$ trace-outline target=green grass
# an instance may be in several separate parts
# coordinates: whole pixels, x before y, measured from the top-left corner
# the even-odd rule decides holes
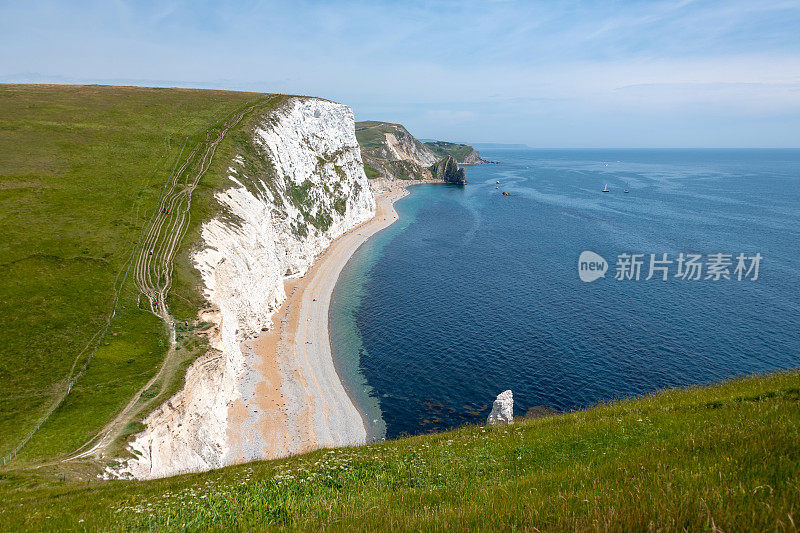
[[[371,165],[369,163],[365,162],[363,164],[365,175],[369,178],[377,178],[381,176],[381,173]]]
[[[269,110],[281,104],[286,98],[282,95],[270,95],[270,98],[262,98],[259,103],[251,112],[244,116],[238,127],[230,131],[217,150],[209,170],[200,182],[192,197],[192,215],[185,239],[176,256],[173,275],[173,287],[168,299],[171,312],[180,321],[194,321],[197,317],[197,310],[207,303],[199,287],[199,277],[190,257],[195,245],[199,241],[202,222],[210,219],[220,213],[220,205],[214,197],[215,192],[232,184],[227,179],[227,170],[236,154],[243,155],[248,162],[254,159],[264,161],[265,157],[252,157],[254,148],[251,132],[257,121]],[[249,176],[262,176],[265,182],[271,185],[271,180],[267,179],[272,174],[272,168],[265,162],[257,167],[249,166],[244,169]],[[248,94],[251,99],[265,96],[250,93],[237,93]]]
[[[472,146],[442,141],[430,141],[423,144],[441,158],[451,155],[458,162],[463,162],[467,155],[468,155],[474,150]]]
[[[6,455],[62,393],[66,382],[93,357],[70,394],[10,466],[0,471],[0,530],[158,529],[261,529],[266,528],[365,530],[382,529],[589,529],[634,530],[652,529],[793,530],[800,500],[800,375],[796,372],[748,378],[712,387],[676,391],[501,428],[466,427],[451,432],[227,468],[218,471],[149,482],[103,482],[96,477],[103,465],[90,461],[58,462],[93,435],[146,383],[162,362],[167,341],[163,324],[138,306],[136,289],[124,275],[126,264],[187,137],[187,149],[203,139],[205,130],[248,102],[259,103],[226,138],[193,196],[191,225],[176,258],[170,307],[177,318],[193,321],[204,303],[190,258],[202,221],[219,213],[213,192],[226,185],[225,170],[234,154],[243,154],[246,174],[270,177],[271,167],[252,142],[251,129],[263,112],[281,103],[283,97],[227,92],[140,88],[0,85],[0,249],[4,253],[0,268],[0,347],[0,454]],[[167,375],[143,394],[143,409],[178,389],[187,366],[205,348],[200,325],[179,326],[180,355]],[[288,201],[302,207],[304,200],[302,186],[289,191]],[[138,418],[122,427],[123,439],[143,428]],[[119,300],[113,320],[108,321],[118,290]],[[393,170],[401,176],[409,171],[401,166]],[[325,226],[325,218],[309,221]]]
[[[320,451],[283,460],[247,464],[204,473],[147,482],[77,481],[59,470],[3,474],[0,478],[0,524],[7,530],[44,529],[103,529],[262,530],[266,528],[358,530],[576,530],[640,531],[645,530],[796,530],[800,501],[800,375],[797,371],[735,380],[712,387],[672,391],[549,418],[520,421],[513,426],[490,428],[469,426],[454,431],[353,448]]]
[[[154,373],[166,351],[166,331],[154,316],[138,308],[135,288],[124,274],[133,249],[188,135],[187,150],[203,136],[205,129],[249,101],[265,96],[252,93],[123,87],[76,86],[0,85],[0,230],[4,236],[0,244],[0,303],[4,310],[0,317],[0,457],[10,452],[61,397],[68,381],[93,357],[71,393],[14,461],[23,464],[69,453],[106,423]],[[228,162],[215,157],[213,169],[202,180],[192,207],[192,226],[176,263],[178,279],[172,295],[182,316],[197,313],[197,286],[188,267],[188,251],[197,236],[197,225],[212,209],[211,192],[221,184]],[[120,297],[116,315],[104,332],[119,288]],[[217,154],[224,159],[235,148],[223,142]]]
[[[411,135],[402,125],[375,121],[356,122],[356,135],[364,161],[364,170],[368,178],[375,178],[383,175],[376,166],[395,179],[405,180],[416,179],[425,179],[426,171],[411,161],[401,161],[387,160],[385,156],[386,140],[386,134],[392,134],[399,139],[405,137],[416,146],[417,150],[430,152],[435,158],[443,159],[450,155],[454,157],[457,162],[462,162],[473,150],[472,146],[441,141],[434,141],[422,143]]]
[[[375,121],[362,121],[355,124],[355,131],[357,139],[362,151],[369,152],[373,150],[381,148],[385,143],[385,133],[396,134],[402,130],[405,130],[402,125]]]
[[[420,173],[420,168],[415,163],[408,161],[387,161],[382,163],[395,179],[407,180],[422,179],[423,177]]]
[[[384,147],[386,142],[386,133],[392,134],[399,138],[405,136],[411,137],[411,142],[415,144],[419,150],[425,150],[425,145],[412,136],[402,125],[375,121],[362,121],[355,124],[355,131],[358,142],[362,152],[374,157],[377,151]]]

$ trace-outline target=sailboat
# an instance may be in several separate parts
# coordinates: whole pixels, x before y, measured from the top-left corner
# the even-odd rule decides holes
[[[609,189],[607,184],[605,184],[605,185],[601,192],[610,192],[610,189]]]

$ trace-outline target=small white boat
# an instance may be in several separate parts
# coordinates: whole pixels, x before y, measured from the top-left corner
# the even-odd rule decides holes
[[[610,192],[610,190],[607,185],[607,183],[602,190],[601,192],[607,193],[605,192]]]

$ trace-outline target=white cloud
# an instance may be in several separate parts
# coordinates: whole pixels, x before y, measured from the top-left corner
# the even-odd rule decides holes
[[[796,120],[800,73],[800,2],[781,0],[745,1],[557,2],[317,3],[301,0],[288,4],[244,1],[219,5],[182,1],[153,5],[136,2],[27,2],[0,4],[0,41],[8,53],[0,57],[0,76],[9,81],[22,72],[39,72],[61,80],[169,80],[162,84],[207,86],[313,94],[342,101],[354,107],[358,116],[402,121],[422,136],[447,135],[463,138],[488,135],[532,135],[527,124],[539,123],[535,133],[565,131],[589,142],[588,128],[568,127],[584,122],[624,143],[639,123],[674,123],[677,117],[728,117],[732,128],[740,127],[759,139],[785,137],[776,129],[775,121]],[[497,141],[526,142],[527,138],[503,138]],[[692,129],[706,127],[691,119]]]

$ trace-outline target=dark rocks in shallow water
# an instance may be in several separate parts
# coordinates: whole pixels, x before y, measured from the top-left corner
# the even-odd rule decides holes
[[[554,409],[544,405],[540,405],[529,408],[525,415],[525,418],[544,418],[556,415],[560,413]]]
[[[452,156],[448,155],[447,157],[429,167],[433,179],[442,180],[447,183],[463,185],[467,182],[464,169],[460,168],[458,164]]]

